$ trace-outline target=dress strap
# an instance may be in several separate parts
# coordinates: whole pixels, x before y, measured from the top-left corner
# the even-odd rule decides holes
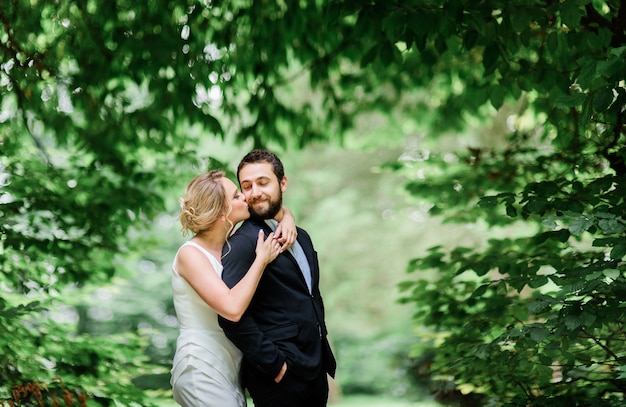
[[[211,253],[196,242],[189,240],[182,244],[181,247],[186,246],[193,246],[197,248],[211,259],[216,261],[220,263],[218,259]]]
[[[173,267],[174,271],[178,274],[175,267],[176,259],[181,248],[185,246],[192,246],[200,250],[209,260],[212,264],[216,272],[221,276],[222,268],[223,267],[220,261],[212,254],[207,250],[197,243],[190,240],[188,240],[181,245],[178,250],[174,259],[173,263]]]

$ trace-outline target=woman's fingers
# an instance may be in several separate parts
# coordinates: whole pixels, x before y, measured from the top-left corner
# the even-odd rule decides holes
[[[257,255],[261,256],[265,256],[269,261],[273,261],[279,254],[283,252],[283,246],[279,240],[275,237],[274,233],[270,233],[266,239],[263,230],[259,230],[257,245]]]

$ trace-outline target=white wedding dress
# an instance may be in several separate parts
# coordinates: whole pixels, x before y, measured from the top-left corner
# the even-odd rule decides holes
[[[171,372],[171,384],[175,401],[183,407],[246,407],[246,399],[241,388],[239,373],[242,354],[226,337],[218,323],[216,312],[206,304],[189,284],[176,272],[176,258],[174,258],[172,277],[173,299],[180,330]],[[198,248],[207,256],[216,272],[221,276],[223,266],[215,257],[194,242],[189,241],[180,246],[191,245]]]

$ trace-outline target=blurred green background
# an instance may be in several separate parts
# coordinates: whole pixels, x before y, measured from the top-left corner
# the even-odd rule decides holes
[[[143,405],[146,394],[158,405],[171,405],[169,371],[177,330],[170,289],[170,262],[183,239],[177,224],[177,200],[190,178],[212,167],[234,169],[241,156],[254,147],[265,146],[280,152],[291,183],[285,201],[314,239],[320,258],[328,327],[340,365],[330,400],[347,405],[462,404],[543,407],[548,399],[567,407],[582,399],[592,407],[619,405],[626,399],[625,306],[626,87],[626,3],[618,0],[541,2],[480,1],[314,1],[170,2],[18,0],[0,3],[0,125],[0,404],[25,387],[50,386],[49,399],[67,391],[87,397],[91,406]]]
[[[389,139],[389,145],[368,150],[322,146],[313,146],[301,151],[293,151],[282,155],[289,183],[284,199],[296,216],[298,223],[310,233],[317,249],[322,270],[321,287],[327,311],[327,324],[339,364],[334,392],[338,405],[368,405],[367,396],[372,397],[372,405],[379,405],[381,398],[392,401],[430,400],[426,389],[414,386],[407,374],[410,370],[407,352],[418,339],[412,328],[410,307],[398,303],[397,284],[406,278],[406,265],[411,258],[439,240],[450,241],[450,234],[436,220],[427,216],[424,210],[411,201],[402,189],[400,175],[379,170],[382,164],[398,158],[403,152],[403,142]],[[116,283],[84,294],[87,316],[85,330],[95,334],[108,334],[138,329],[151,338],[149,349],[151,359],[167,368],[173,355],[177,330],[170,285],[171,262],[178,247],[184,240],[177,219],[177,199],[186,184],[200,169],[189,168],[189,179],[181,179],[179,185],[172,185],[168,212],[160,215],[141,239],[152,242],[145,252],[134,253],[127,266],[137,274],[115,279]],[[246,150],[211,141],[205,149],[234,168]],[[170,379],[166,371],[144,380],[142,385],[157,388]],[[411,404],[388,404],[393,407]]]

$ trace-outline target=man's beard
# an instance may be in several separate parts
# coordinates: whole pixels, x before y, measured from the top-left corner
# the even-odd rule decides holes
[[[249,206],[249,210],[251,217],[263,219],[271,219],[275,217],[278,213],[282,207],[282,195],[275,201],[269,201],[269,205],[266,209],[264,208],[254,208],[253,206]]]

